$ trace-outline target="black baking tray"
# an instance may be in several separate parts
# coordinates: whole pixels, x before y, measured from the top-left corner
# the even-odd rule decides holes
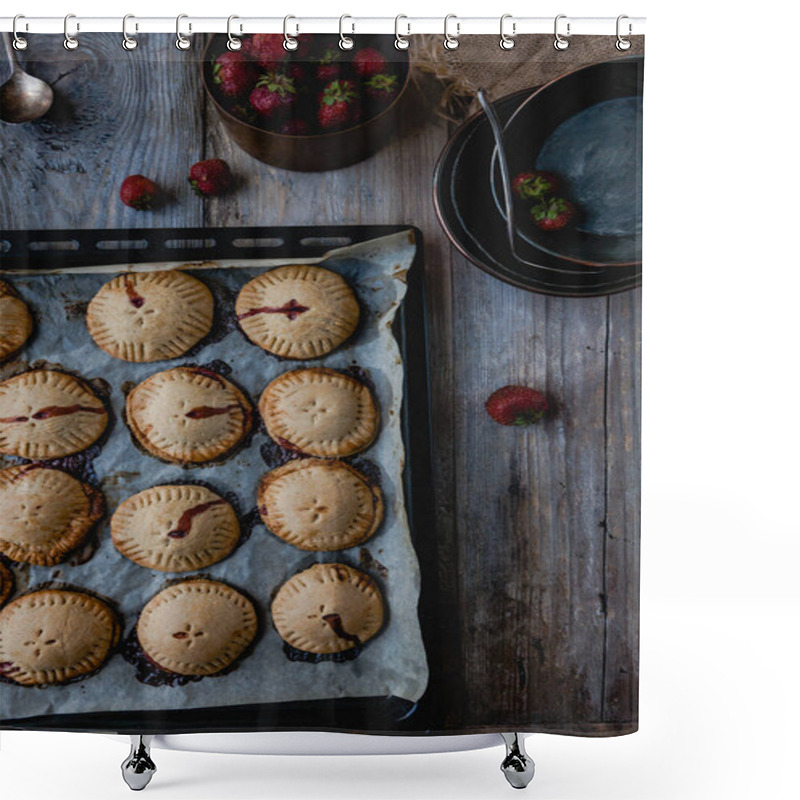
[[[431,568],[434,555],[435,521],[432,481],[428,361],[425,311],[422,232],[408,225],[373,226],[244,227],[216,228],[0,231],[0,270],[47,270],[85,266],[145,262],[231,259],[320,257],[332,249],[412,229],[417,245],[415,260],[408,274],[408,290],[393,327],[404,359],[404,391],[402,426],[406,457],[404,473],[405,501],[413,543],[421,566],[422,588],[419,613],[424,643],[432,676],[427,691],[417,704],[394,696],[261,704],[181,710],[109,712],[29,717],[0,723],[2,729],[148,734],[309,730],[382,734],[424,735],[442,728],[443,715],[433,688],[438,665],[442,663],[438,630],[436,568]]]

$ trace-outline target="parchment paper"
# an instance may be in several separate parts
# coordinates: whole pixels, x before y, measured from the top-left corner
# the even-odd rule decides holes
[[[137,450],[123,420],[124,390],[158,371],[185,364],[211,365],[221,371],[228,365],[230,378],[246,391],[255,406],[264,387],[280,373],[303,366],[358,367],[365,369],[374,386],[381,413],[381,430],[375,442],[360,456],[378,466],[386,510],[385,520],[374,537],[363,545],[380,565],[366,566],[360,547],[336,553],[306,553],[270,534],[259,518],[250,535],[229,558],[200,572],[246,590],[259,609],[262,634],[251,654],[229,674],[179,686],[149,686],[135,679],[135,668],[117,652],[96,676],[67,685],[36,688],[0,683],[0,719],[8,720],[47,714],[134,710],[160,710],[318,699],[393,695],[416,702],[428,683],[428,669],[418,620],[419,566],[411,542],[403,495],[404,448],[401,435],[402,359],[390,326],[406,291],[405,276],[416,250],[412,231],[329,252],[324,259],[216,261],[201,264],[169,263],[90,267],[61,272],[7,275],[36,316],[36,333],[19,360],[3,367],[3,378],[43,359],[90,379],[102,378],[111,385],[111,433],[89,465],[105,495],[108,512],[98,529],[99,547],[87,562],[51,567],[16,566],[17,595],[51,579],[96,591],[114,600],[123,617],[125,638],[135,625],[139,610],[171,579],[196,575],[163,573],[140,567],[118,553],[110,540],[109,517],[118,504],[134,493],[154,485],[185,480],[206,482],[225,497],[232,494],[241,516],[255,510],[257,481],[270,468],[261,449],[269,440],[260,422],[248,446],[221,465],[189,468],[164,463]],[[323,358],[304,362],[280,360],[251,344],[233,323],[211,333],[210,339],[182,358],[148,364],[135,364],[114,360],[93,343],[84,323],[85,305],[110,276],[128,269],[143,270],[181,267],[192,270],[212,288],[222,318],[232,319],[235,294],[247,280],[280,263],[320,263],[346,277],[361,301],[363,320],[352,341]],[[310,663],[289,661],[269,616],[270,597],[285,580],[316,561],[343,561],[369,573],[382,589],[388,613],[384,629],[353,661]],[[6,458],[3,467],[20,461]]]

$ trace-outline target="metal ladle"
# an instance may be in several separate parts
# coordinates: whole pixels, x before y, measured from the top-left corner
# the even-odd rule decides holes
[[[3,33],[2,37],[7,59],[12,69],[11,77],[0,87],[0,119],[5,122],[14,123],[23,123],[37,119],[44,115],[51,107],[54,95],[51,86],[44,81],[25,72],[19,64],[7,33]]]

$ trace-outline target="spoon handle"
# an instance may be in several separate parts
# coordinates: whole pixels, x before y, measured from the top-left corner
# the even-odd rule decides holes
[[[5,53],[5,59],[10,69],[7,75],[4,74],[0,75],[0,85],[6,82],[15,71],[21,68],[18,61],[16,53],[11,44],[11,35],[7,32],[2,32],[1,36]]]

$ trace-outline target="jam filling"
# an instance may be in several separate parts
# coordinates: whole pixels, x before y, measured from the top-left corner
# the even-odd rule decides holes
[[[174,529],[166,533],[169,538],[179,539],[184,538],[189,534],[192,522],[195,517],[203,513],[211,507],[223,504],[223,500],[219,499],[203,503],[188,509],[181,515]]]
[[[140,308],[145,304],[145,299],[137,293],[131,280],[126,276],[124,280],[126,293],[129,299],[129,302],[136,308]]]
[[[345,631],[343,627],[340,615],[336,613],[322,615],[322,618],[331,628],[337,636],[345,640],[353,643],[353,645],[357,647],[361,645],[360,639],[356,636]]]
[[[43,420],[55,417],[73,414],[79,412],[96,413],[100,414],[105,413],[104,407],[94,407],[79,405],[73,405],[71,406],[52,406],[41,409],[30,416],[20,416],[16,417],[0,418],[0,423],[7,423],[24,422],[30,419],[35,420]]]
[[[192,419],[203,419],[228,413],[228,412],[242,407],[238,404],[232,404],[227,406],[221,407],[202,406],[194,408],[184,414],[185,416]]]
[[[295,298],[291,300],[280,307],[273,307],[267,306],[251,309],[244,313],[237,316],[237,320],[242,320],[256,315],[262,313],[270,313],[285,314],[290,321],[294,320],[301,314],[309,310],[309,308],[298,303]]]

